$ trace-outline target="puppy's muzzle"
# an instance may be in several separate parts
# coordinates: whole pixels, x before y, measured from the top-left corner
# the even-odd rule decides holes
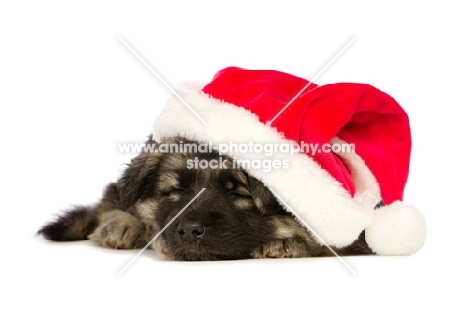
[[[205,228],[200,222],[189,220],[183,220],[178,226],[178,233],[181,239],[191,242],[195,241],[200,238],[202,237],[205,232]]]

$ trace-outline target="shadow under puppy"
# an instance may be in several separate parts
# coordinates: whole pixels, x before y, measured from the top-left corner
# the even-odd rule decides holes
[[[147,143],[156,145],[155,152],[143,152],[133,159],[118,181],[107,186],[100,202],[94,206],[79,206],[61,216],[55,221],[44,226],[38,231],[47,239],[57,241],[69,241],[89,239],[104,247],[123,249],[142,248],[164,227],[204,188],[207,188],[191,205],[164,230],[152,246],[168,258],[178,260],[225,260],[255,258],[271,258],[328,256],[332,254],[327,247],[318,244],[308,231],[288,212],[279,203],[269,190],[260,182],[239,168],[233,168],[233,159],[216,151],[208,152],[198,152],[186,149],[171,153],[159,152],[157,143],[150,137]],[[340,255],[372,254],[372,250],[366,245],[363,232],[357,241],[343,249],[333,249]],[[187,168],[188,161],[194,159],[223,162],[215,169]],[[201,144],[179,137],[165,139],[161,143],[172,144]]]

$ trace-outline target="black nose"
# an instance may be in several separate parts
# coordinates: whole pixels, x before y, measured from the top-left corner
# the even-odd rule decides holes
[[[188,220],[190,221],[182,221],[178,226],[178,231],[179,235],[183,240],[190,241],[194,241],[198,238],[202,237],[205,231],[205,227],[200,223],[196,221],[192,221]]]

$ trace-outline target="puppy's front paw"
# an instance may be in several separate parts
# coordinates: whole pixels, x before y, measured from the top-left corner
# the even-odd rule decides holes
[[[309,255],[308,246],[306,242],[301,239],[294,238],[292,239],[279,239],[271,241],[256,249],[251,254],[253,258],[286,258],[301,257],[305,257]]]
[[[93,241],[106,248],[123,249],[128,249],[143,248],[150,239],[150,231],[148,227],[142,223],[134,216],[119,210],[107,212],[102,215],[100,224],[88,238]]]

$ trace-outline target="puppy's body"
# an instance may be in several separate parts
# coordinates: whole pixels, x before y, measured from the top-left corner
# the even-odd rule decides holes
[[[160,231],[174,219],[172,223],[163,231],[153,246],[169,258],[179,260],[221,260],[255,258],[267,258],[324,256],[332,254],[325,246],[319,245],[306,229],[299,224],[292,215],[285,211],[267,188],[260,182],[240,169],[233,167],[232,159],[215,151],[203,153],[189,151],[185,152],[164,153],[157,150],[153,153],[142,153],[134,158],[118,182],[109,184],[104,192],[103,197],[95,207],[79,207],[65,214],[55,221],[43,227],[40,231],[48,240],[67,241],[89,239],[104,247],[119,248],[142,248]],[[334,250],[341,255],[371,254],[362,234],[350,247]],[[223,161],[225,168],[209,169],[187,168],[187,160]],[[165,139],[164,143],[200,144],[180,138]],[[203,188],[207,189],[178,217],[174,218]],[[147,143],[156,144],[151,138]]]

